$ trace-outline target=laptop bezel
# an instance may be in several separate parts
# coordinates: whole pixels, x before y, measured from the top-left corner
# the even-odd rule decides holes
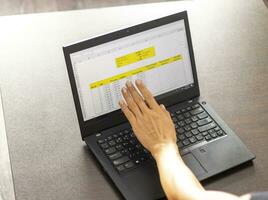
[[[85,121],[84,121],[79,98],[72,65],[71,61],[70,54],[83,50],[105,43],[128,36],[173,22],[181,20],[184,20],[185,27],[187,38],[188,46],[192,68],[193,75],[194,81],[194,86],[186,90],[181,91],[177,90],[172,91],[158,96],[156,98],[159,103],[162,103],[167,106],[173,105],[184,101],[192,99],[199,96],[200,94],[198,81],[193,50],[189,24],[188,20],[187,11],[184,11],[179,13],[174,14],[150,21],[143,23],[119,30],[88,39],[72,44],[64,46],[63,49],[66,64],[70,83],[72,91],[81,134],[82,139],[84,140],[84,138],[102,131],[103,130],[110,128],[122,123],[126,122],[126,119],[121,111],[117,110],[101,116]]]

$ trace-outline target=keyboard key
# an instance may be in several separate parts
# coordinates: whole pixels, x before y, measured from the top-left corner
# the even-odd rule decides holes
[[[187,107],[186,110],[188,111],[192,110],[191,107]]]
[[[149,154],[149,151],[147,149],[143,149],[143,151],[145,154]]]
[[[184,120],[184,116],[182,115],[178,115],[177,118],[179,121]]]
[[[107,138],[108,140],[112,140],[114,138],[112,136],[108,136]]]
[[[192,121],[194,122],[198,121],[198,118],[196,116],[192,116],[194,117],[191,117]]]
[[[192,122],[191,119],[186,119],[185,122],[186,124],[190,124]]]
[[[214,132],[215,131],[212,129],[207,132],[210,134]]]
[[[127,141],[128,140],[130,139],[130,136],[126,134],[126,135],[123,136],[123,140]]]
[[[116,167],[119,172],[123,172],[121,171],[125,170],[125,167],[122,165],[120,165]]]
[[[212,123],[199,127],[198,130],[201,132],[203,132],[216,127],[216,125],[213,121]]]
[[[196,129],[192,129],[194,130],[191,130],[192,134],[196,135],[200,132]]]
[[[129,161],[129,157],[128,156],[124,156],[120,158],[113,161],[113,164],[116,165],[120,165],[128,161]]]
[[[176,117],[172,117],[173,122],[176,123],[178,121]]]
[[[196,115],[203,112],[204,111],[201,107],[199,108],[198,108],[194,110],[193,110],[189,112],[193,115]]]
[[[192,134],[191,132],[187,132],[186,131],[185,136],[189,138],[190,136],[191,138]]]
[[[221,129],[217,126],[218,127],[214,128],[215,131],[219,131]]]
[[[176,131],[177,129],[177,133],[181,134],[185,132],[183,128],[177,128]]]
[[[115,141],[118,143],[121,143],[123,141],[122,137],[118,137]]]
[[[179,110],[177,111],[176,112],[177,115],[181,114],[181,111]]]
[[[204,119],[200,120],[196,123],[200,126],[202,126],[211,122],[212,121],[211,118],[206,118]]]
[[[179,121],[177,124],[181,127],[185,126],[185,123],[183,121]]]
[[[129,143],[133,145],[137,143],[138,142],[134,139],[130,139],[132,140],[129,140]]]
[[[116,153],[109,155],[109,158],[112,160],[116,159],[121,157],[123,155],[119,152],[116,152]]]
[[[140,150],[136,151],[135,154],[134,152],[135,156],[139,156],[143,154],[143,151],[138,151]]]
[[[125,147],[126,147],[130,144],[128,142],[124,142],[122,145]]]
[[[101,146],[104,150],[105,149],[109,147],[110,146],[106,143],[102,143]]]
[[[183,147],[183,143],[180,141],[177,143],[179,148],[182,148]]]
[[[183,114],[185,118],[187,118],[191,117],[191,114],[188,112],[187,112]]]
[[[191,129],[192,128],[188,125],[187,125],[184,127],[185,131],[190,131]]]
[[[129,148],[128,146],[128,151],[131,152],[132,152],[136,149],[132,146],[130,146]]]
[[[184,108],[179,111],[183,112],[181,113],[186,112],[186,108],[185,110]]]
[[[191,107],[194,109],[199,108],[201,106],[198,104],[196,104]]]
[[[181,134],[179,135],[178,136],[179,140],[182,141],[186,138],[185,135]]]
[[[114,147],[110,147],[110,148],[104,150],[106,154],[111,154],[117,151],[116,150]]]
[[[207,113],[206,112],[202,112],[204,113],[198,114],[198,118],[201,119],[208,117]]]
[[[199,134],[194,137],[198,138],[196,139],[200,141],[201,140],[203,140],[203,136],[200,134]]]
[[[121,149],[122,151],[123,147],[120,143],[119,145],[116,145],[116,149],[120,151]]]
[[[182,142],[183,144],[183,145],[187,146],[188,144],[189,146],[190,142],[188,139],[186,139]]]
[[[98,142],[100,144],[104,143],[105,141],[103,139],[99,139]]]
[[[217,135],[220,136],[224,135],[224,132],[222,130],[218,130],[220,131],[217,131]]]
[[[203,137],[204,136],[208,135],[208,132],[206,131],[204,132],[202,132]]]
[[[123,149],[122,151],[121,149],[121,153],[125,155],[129,154],[129,151],[127,149]]]
[[[195,143],[196,141],[195,137],[191,137],[190,139],[189,137],[189,141],[192,143]]]
[[[210,134],[212,138],[216,138],[217,137],[217,133],[215,132],[214,132]]]
[[[197,123],[194,122],[189,125],[194,129],[198,127]]]
[[[142,149],[143,148],[141,144],[137,144],[135,145],[136,149]]]
[[[128,169],[134,167],[134,163],[131,161],[130,161],[126,163],[125,162],[124,167]]]
[[[205,136],[206,141],[210,141],[212,139],[210,135],[206,135],[208,136]]]
[[[116,145],[115,141],[113,140],[112,140],[108,142],[110,146],[112,146]]]

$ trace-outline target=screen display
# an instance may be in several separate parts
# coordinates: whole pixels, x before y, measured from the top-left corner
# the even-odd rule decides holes
[[[135,34],[73,53],[70,55],[76,83],[84,121],[86,121],[119,109],[118,101],[122,98],[121,91],[127,80],[134,81],[138,79],[142,80],[152,93],[155,96],[177,89],[182,89],[192,87],[194,82],[184,22],[184,19]]]

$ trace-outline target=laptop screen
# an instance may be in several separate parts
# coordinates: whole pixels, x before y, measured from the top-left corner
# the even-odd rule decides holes
[[[70,54],[71,61],[72,65],[83,117],[84,121],[92,119],[119,109],[118,101],[122,98],[121,93],[121,89],[128,80],[132,81],[139,79],[143,81],[155,96],[163,94],[173,90],[183,90],[188,89],[193,86],[194,81],[185,27],[184,19],[180,20],[115,40]]]

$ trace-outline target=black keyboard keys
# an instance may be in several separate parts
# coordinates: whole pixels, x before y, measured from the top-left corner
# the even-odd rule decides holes
[[[104,149],[108,148],[110,146],[106,143],[102,143],[100,146]]]
[[[203,112],[204,110],[200,107],[191,111],[189,112],[193,115],[196,115]]]
[[[114,160],[113,161],[114,166],[115,165],[119,165],[124,163],[128,161],[129,161],[129,157],[128,156],[124,156],[118,159]]]
[[[213,121],[212,123],[199,127],[198,130],[201,132],[203,132],[216,127],[216,125]]]
[[[128,169],[134,167],[135,166],[133,162],[131,161],[130,161],[126,163],[125,162],[124,167]]]
[[[176,129],[177,135],[177,144],[180,149],[192,146],[203,141],[207,141],[208,142],[223,136],[225,133],[214,121],[202,107],[201,105],[197,104],[178,110],[172,111],[171,115]],[[111,162],[119,172],[127,171],[140,165],[144,162],[148,160],[153,160],[151,154],[140,144],[132,130],[133,129],[125,129],[104,138],[100,138],[97,142],[107,156]]]
[[[202,112],[204,113],[198,114],[198,118],[201,119],[208,117],[207,113],[206,112]]]
[[[116,159],[121,157],[123,155],[119,152],[117,152],[113,154],[108,155],[110,156],[108,157],[112,160]]]
[[[212,119],[208,117],[204,119],[198,121],[197,124],[200,126],[202,126],[211,122],[212,122]]]
[[[107,154],[111,154],[117,151],[116,150],[114,147],[110,147],[112,148],[105,149],[104,152]]]

